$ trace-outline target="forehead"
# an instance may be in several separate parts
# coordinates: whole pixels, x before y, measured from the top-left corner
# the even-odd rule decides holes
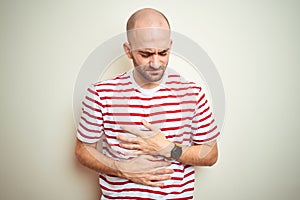
[[[145,28],[141,29],[134,29],[127,32],[127,34],[128,40],[132,49],[132,50],[143,49],[161,49],[161,50],[169,48],[171,39],[170,38],[170,30],[168,29],[154,28]]]

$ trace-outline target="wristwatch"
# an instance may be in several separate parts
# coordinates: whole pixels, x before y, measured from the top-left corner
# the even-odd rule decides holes
[[[179,159],[182,154],[182,147],[176,144],[175,145],[171,151],[171,158],[177,161]]]

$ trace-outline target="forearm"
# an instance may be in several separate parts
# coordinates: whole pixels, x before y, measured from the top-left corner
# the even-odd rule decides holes
[[[217,161],[218,157],[218,150],[217,143],[215,142],[199,145],[186,146],[182,146],[182,154],[179,158],[178,161],[188,165],[199,166],[210,166],[214,165]]]
[[[175,143],[167,139],[162,131],[156,127],[151,125],[148,121],[142,120],[143,125],[150,130],[144,131],[129,127],[123,125],[122,129],[129,133],[137,136],[138,137],[118,136],[116,137],[121,141],[120,146],[127,149],[132,150],[136,150],[136,154],[142,155],[159,155],[169,159],[171,158],[176,159],[185,164],[196,166],[211,166],[215,164],[218,158],[218,150],[216,141],[206,143],[201,145],[185,146],[182,147],[183,154],[179,155],[180,147],[178,152],[178,147],[174,147]]]
[[[93,145],[87,145],[77,140],[75,152],[77,158],[81,164],[85,166],[98,172],[103,173],[108,175],[121,176],[120,172],[115,165],[115,161],[102,154],[101,152],[97,151]]]
[[[89,168],[107,175],[112,175],[127,179],[140,184],[151,186],[163,186],[163,183],[159,181],[169,180],[171,178],[170,174],[174,172],[173,170],[165,168],[171,164],[165,161],[159,160],[155,160],[155,157],[142,155],[128,161],[120,162],[121,161],[116,161],[107,157],[95,149],[95,145],[87,144],[77,141],[76,148],[76,156],[80,162],[82,164]]]
[[[217,161],[218,157],[218,149],[217,144],[218,143],[214,142],[213,143],[203,144],[201,145],[185,146],[182,147],[183,152],[178,161],[179,161],[185,164],[196,166],[210,166],[214,165]]]

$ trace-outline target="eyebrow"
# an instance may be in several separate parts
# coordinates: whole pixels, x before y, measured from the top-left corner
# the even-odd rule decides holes
[[[152,52],[151,52],[147,50],[140,50],[138,52],[143,54],[152,55],[156,53]],[[168,51],[169,51],[170,48],[169,48],[162,50],[157,53],[159,54],[164,53]]]

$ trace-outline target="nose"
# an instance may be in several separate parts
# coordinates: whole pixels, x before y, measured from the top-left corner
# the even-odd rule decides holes
[[[151,56],[150,64],[152,68],[156,69],[160,68],[160,63],[159,56],[156,54],[155,54]]]

